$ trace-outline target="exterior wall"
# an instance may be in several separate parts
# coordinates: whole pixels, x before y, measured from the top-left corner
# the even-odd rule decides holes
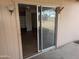
[[[78,6],[79,8],[79,3],[76,2],[72,0],[72,3],[71,0],[65,0],[67,1],[63,0],[33,0],[29,1],[31,0],[26,0],[25,2],[21,0],[17,0],[16,3],[20,2],[20,3],[24,2],[22,3],[33,4],[44,5],[59,6],[63,6],[65,7],[61,13],[59,15],[58,30],[57,43],[57,47],[61,46],[65,44],[74,40],[79,39],[79,33],[78,29],[79,31],[79,25],[78,27],[79,23],[79,15],[78,17],[79,13],[79,9]],[[11,59],[23,59],[18,57],[21,56],[21,57],[23,56],[18,54],[21,53],[21,54],[23,53],[18,51],[22,51],[21,48],[21,42],[19,27],[17,27],[17,25],[19,26],[18,18],[17,14],[18,16],[18,12],[17,8],[18,8],[16,5],[16,9],[12,15],[11,16],[6,6],[8,6],[10,4],[10,0],[0,0],[0,56],[7,57]],[[20,41],[20,47],[19,45],[18,41],[19,43]]]
[[[17,48],[19,48],[18,44],[17,35],[16,27],[15,14],[15,10],[14,13],[12,15],[10,14],[5,6],[1,5],[0,6],[0,59],[3,57],[3,58],[8,59],[19,59],[19,49]]]
[[[79,30],[78,32],[79,28],[79,25],[78,27],[79,23],[79,15],[78,17],[79,13],[79,10],[78,5],[79,7],[79,2],[67,2],[65,3],[64,4],[64,8],[59,17],[59,21],[58,24],[59,22],[58,27],[58,36],[57,43],[58,41],[57,45],[58,47],[73,41],[75,40],[79,40]]]

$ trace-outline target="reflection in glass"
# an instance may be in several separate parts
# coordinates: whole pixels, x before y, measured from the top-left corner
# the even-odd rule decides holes
[[[54,45],[54,35],[55,21],[55,10],[52,8],[46,7],[42,7],[41,18],[41,28],[42,34],[41,32],[43,43],[43,49],[49,48],[50,47]]]

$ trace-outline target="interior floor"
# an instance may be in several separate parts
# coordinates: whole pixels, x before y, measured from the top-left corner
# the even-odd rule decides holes
[[[23,52],[24,58],[28,57],[37,53],[37,41],[36,38],[37,40],[36,36],[37,36],[36,30],[32,31],[28,31],[28,32],[24,30],[21,31],[22,38],[22,42]]]

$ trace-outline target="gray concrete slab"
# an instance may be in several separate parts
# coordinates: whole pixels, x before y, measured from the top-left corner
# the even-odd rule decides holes
[[[56,49],[52,50],[51,50],[47,52],[33,58],[31,59],[79,59],[79,44],[71,43],[67,45],[65,45],[65,46],[55,50]]]

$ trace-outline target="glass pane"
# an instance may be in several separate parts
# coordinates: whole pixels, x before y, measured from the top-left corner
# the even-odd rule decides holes
[[[49,48],[49,47],[53,46],[55,41],[54,40],[54,36],[55,22],[55,10],[52,8],[46,7],[42,7],[41,18],[41,31],[42,29],[41,36],[42,34],[41,38],[42,36],[43,45],[43,49]]]

